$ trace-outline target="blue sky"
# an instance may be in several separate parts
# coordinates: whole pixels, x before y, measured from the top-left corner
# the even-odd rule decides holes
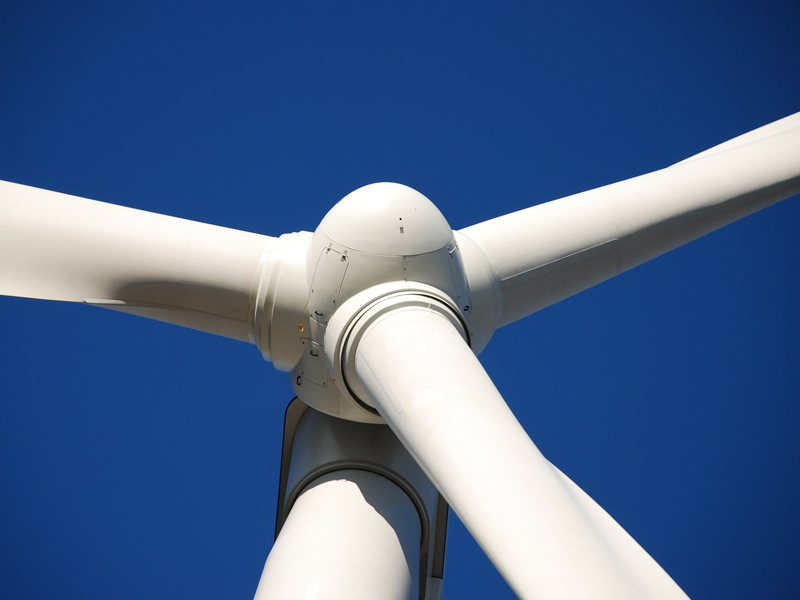
[[[800,110],[800,8],[787,2],[509,3],[497,8],[474,3],[349,4],[344,6],[163,2],[151,3],[25,2],[0,8],[0,179],[270,235],[313,229],[337,200],[360,185],[388,179],[416,187],[436,203],[454,228],[663,167],[745,131]],[[800,593],[800,483],[800,376],[797,369],[800,206],[795,197],[498,332],[480,359],[541,451],[613,515],[694,598],[797,598]],[[85,306],[0,297],[0,596],[10,598],[251,598],[273,538],[283,409],[293,394],[287,377],[264,362],[254,346]],[[445,575],[446,598],[514,598],[512,593],[452,514]]]

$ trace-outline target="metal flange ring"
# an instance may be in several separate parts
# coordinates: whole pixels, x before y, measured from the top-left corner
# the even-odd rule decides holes
[[[330,339],[326,333],[326,352],[332,371],[343,384],[339,389],[362,408],[377,414],[355,375],[355,359],[359,341],[366,331],[376,322],[391,313],[404,310],[429,310],[442,316],[452,324],[469,345],[470,341],[467,326],[454,303],[439,291],[424,285],[417,286],[409,283],[406,288],[383,294],[355,310],[346,310],[344,304],[337,313],[342,317],[349,314],[348,322],[335,324],[327,331],[339,339]]]

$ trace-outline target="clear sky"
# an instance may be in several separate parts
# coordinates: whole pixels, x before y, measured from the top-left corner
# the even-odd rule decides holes
[[[419,189],[437,204],[454,228],[669,165],[726,139],[800,110],[800,9],[796,2],[505,3],[501,8],[469,2],[359,4],[162,2],[15,2],[0,8],[0,179],[264,234],[314,229],[329,208],[350,190],[378,180],[398,181]],[[800,205],[795,197],[498,332],[480,358],[517,416],[547,457],[588,492],[635,537],[693,598],[796,598],[800,596],[800,446],[799,303]],[[0,598],[250,598],[273,540],[283,409],[293,394],[287,377],[264,362],[254,346],[89,307],[0,297]],[[512,593],[452,514],[445,572],[445,595],[451,599],[513,598]]]

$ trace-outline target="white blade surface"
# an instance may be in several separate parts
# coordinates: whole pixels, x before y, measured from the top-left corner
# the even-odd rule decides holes
[[[728,150],[788,131],[793,129],[800,128],[800,112],[798,112],[753,130],[717,145],[682,161],[684,162],[700,158],[719,152]]]
[[[502,312],[497,326],[505,325],[581,291],[760,209],[800,192],[800,117],[798,113],[727,142],[666,169],[519,211],[459,231],[482,248],[492,266],[502,299]]]
[[[254,282],[261,257],[274,243],[274,238],[161,215],[6,182],[0,182],[0,294],[4,295],[87,303],[132,313],[246,341],[252,336],[253,309],[250,305]]]
[[[515,418],[473,353],[450,323],[439,315],[422,308],[394,311],[371,325],[360,340],[355,363],[357,376],[373,404],[430,477],[515,592],[522,598],[551,599],[597,599],[686,598],[685,594],[661,568],[605,511],[543,457]]]
[[[283,600],[295,598],[306,600],[405,600],[419,597],[419,551],[420,529],[417,510],[406,493],[383,476],[363,470],[340,470],[320,476],[304,490],[295,503],[267,560],[254,600]]]

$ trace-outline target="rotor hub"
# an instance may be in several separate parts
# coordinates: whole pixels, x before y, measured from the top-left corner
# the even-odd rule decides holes
[[[442,214],[428,198],[409,187],[394,183],[376,183],[358,189],[346,196],[329,211],[313,234],[302,233],[283,236],[277,249],[262,261],[264,271],[256,299],[256,340],[265,357],[282,370],[290,371],[292,384],[298,396],[306,403],[328,414],[362,422],[382,422],[380,416],[346,386],[334,369],[333,353],[339,348],[346,328],[336,327],[334,336],[331,324],[336,315],[342,323],[341,307],[351,299],[359,298],[349,303],[347,323],[361,310],[387,295],[402,293],[422,294],[447,308],[464,327],[464,335],[468,339],[469,288],[460,249],[451,228]]]

